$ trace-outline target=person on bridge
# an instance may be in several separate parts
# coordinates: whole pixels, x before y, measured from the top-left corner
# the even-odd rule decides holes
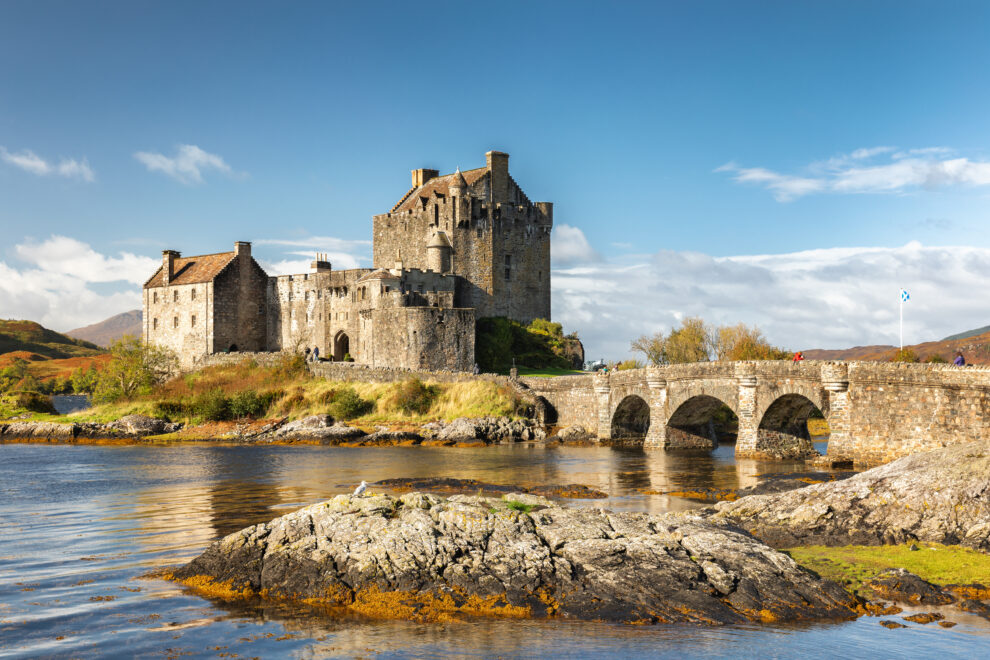
[[[803,355],[803,352],[799,351],[794,354],[793,361],[796,362],[802,361],[805,359]]]
[[[957,354],[953,364],[957,366],[965,366],[966,362],[964,357],[961,351],[957,351]]]

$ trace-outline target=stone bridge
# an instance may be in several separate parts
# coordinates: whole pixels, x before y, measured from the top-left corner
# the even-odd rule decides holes
[[[645,447],[712,449],[735,428],[737,457],[772,459],[804,458],[816,455],[806,425],[810,417],[825,417],[830,429],[827,454],[830,460],[873,464],[950,444],[990,438],[990,368],[876,362],[762,361],[692,363],[592,375],[520,379],[547,403],[547,421],[561,427],[581,424],[601,441],[642,442]]]

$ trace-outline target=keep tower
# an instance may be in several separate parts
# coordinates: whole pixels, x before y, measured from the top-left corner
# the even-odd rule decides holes
[[[424,168],[412,170],[412,187],[389,212],[373,217],[373,256],[375,268],[389,268],[401,263],[402,267],[449,273],[458,276],[454,306],[475,309],[477,317],[504,316],[526,323],[536,318],[550,318],[550,234],[553,222],[553,204],[548,202],[532,202],[509,173],[509,154],[489,150],[484,167],[442,175],[437,170]]]

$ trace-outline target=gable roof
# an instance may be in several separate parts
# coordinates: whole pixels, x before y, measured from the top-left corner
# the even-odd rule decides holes
[[[468,186],[472,186],[487,175],[488,171],[487,166],[471,170],[434,177],[418,188],[411,188],[396,205],[392,208],[390,212],[413,210],[420,198],[431,198],[435,195],[449,196],[449,187],[458,175],[464,179]]]
[[[175,275],[171,278],[170,285],[179,285],[209,282],[214,280],[235,257],[235,252],[220,253],[176,258],[174,263]],[[145,283],[144,288],[162,287],[164,284],[162,271],[164,267],[160,266],[153,276]]]
[[[399,276],[393,275],[388,269],[380,268],[361,277],[356,281],[361,282],[374,279],[400,279]]]

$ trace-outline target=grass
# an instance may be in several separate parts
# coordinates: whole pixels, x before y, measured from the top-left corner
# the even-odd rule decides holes
[[[902,568],[928,581],[938,585],[979,583],[986,584],[990,579],[990,555],[964,547],[917,543],[919,550],[910,551],[910,544],[881,546],[842,546],[838,547],[808,546],[791,548],[784,551],[800,565],[853,590],[859,589],[863,581],[888,568]]]
[[[519,376],[542,377],[553,377],[571,375],[578,375],[588,373],[580,370],[556,368],[551,367],[541,368],[533,368],[521,366],[517,367]]]
[[[536,505],[532,504],[528,504],[515,500],[508,500],[507,503],[507,509],[514,510],[519,512],[528,514],[534,509]]]
[[[35,416],[50,421],[106,423],[128,414],[159,416],[166,411],[170,420],[196,424],[208,421],[210,408],[204,403],[223,396],[232,403],[246,392],[255,392],[273,402],[261,416],[296,419],[316,414],[334,414],[358,426],[400,422],[415,424],[460,417],[519,416],[520,402],[513,389],[490,381],[472,381],[444,383],[400,381],[392,383],[347,382],[329,381],[313,377],[302,362],[287,361],[279,366],[262,367],[247,359],[240,364],[211,367],[173,379],[149,394],[130,400],[101,405],[67,416]],[[340,414],[346,410],[353,414]]]

